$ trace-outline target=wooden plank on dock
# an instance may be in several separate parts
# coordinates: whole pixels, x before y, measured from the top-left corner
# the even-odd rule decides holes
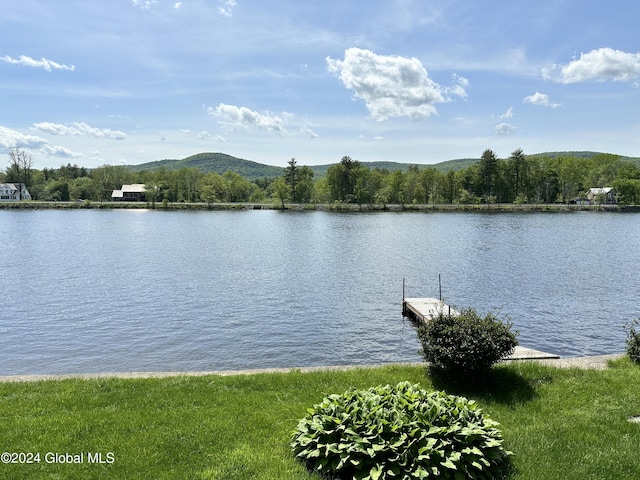
[[[441,312],[448,314],[456,315],[459,313],[440,300],[435,298],[405,298],[403,301],[403,315],[408,317],[420,323],[424,323],[437,316]],[[540,351],[530,348],[517,345],[513,354],[505,358],[505,360],[527,360],[554,359],[561,358],[557,355]]]
[[[544,352],[530,348],[518,345],[516,346],[513,354],[504,358],[506,360],[534,360],[553,359],[557,359],[561,357],[555,354]]]
[[[440,300],[435,298],[406,298],[403,302],[403,314],[417,321],[422,322],[428,321],[430,319],[437,316],[440,312],[449,313],[456,315],[457,312]]]

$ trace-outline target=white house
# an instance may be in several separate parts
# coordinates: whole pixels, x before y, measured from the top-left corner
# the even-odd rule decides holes
[[[145,201],[145,184],[123,184],[121,190],[113,190],[111,197],[115,201]]]
[[[586,196],[592,205],[593,204],[601,203],[608,204],[616,204],[616,192],[613,188],[609,187],[605,187],[603,188],[591,188],[586,192]]]
[[[4,183],[0,185],[0,201],[12,201],[27,200],[31,200],[31,196],[25,184],[21,183]]]

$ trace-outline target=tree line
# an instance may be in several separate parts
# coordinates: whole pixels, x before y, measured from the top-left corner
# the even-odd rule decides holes
[[[571,155],[549,156],[528,156],[519,148],[507,158],[500,159],[491,149],[485,150],[474,165],[455,171],[442,172],[431,166],[411,166],[405,170],[373,169],[346,155],[329,168],[326,177],[315,179],[311,167],[299,165],[295,158],[291,158],[280,177],[252,181],[235,172],[205,173],[196,168],[183,168],[171,171],[164,168],[135,172],[124,166],[106,165],[91,169],[69,164],[53,169],[33,169],[30,154],[18,149],[12,149],[5,173],[0,173],[0,182],[25,183],[35,200],[66,201],[76,200],[111,201],[111,192],[124,184],[145,183],[148,202],[253,202],[257,203],[278,202],[283,206],[287,203],[320,203],[395,204],[406,205],[415,204],[568,203],[592,187],[613,187],[617,192],[618,204],[640,205],[640,168],[635,164],[612,154],[599,154],[586,158]]]

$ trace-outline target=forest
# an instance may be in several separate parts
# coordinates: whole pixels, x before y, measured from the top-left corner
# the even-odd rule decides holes
[[[111,192],[124,184],[145,183],[147,202],[204,202],[209,204],[222,202],[287,203],[306,203],[325,204],[346,203],[383,205],[513,203],[517,204],[568,203],[583,196],[591,187],[614,187],[619,205],[640,205],[640,168],[636,163],[612,154],[597,154],[587,157],[575,155],[527,155],[519,148],[507,158],[499,158],[488,148],[479,156],[477,162],[463,168],[444,172],[428,165],[412,165],[405,169],[372,168],[346,155],[328,168],[326,175],[315,179],[312,167],[300,165],[293,157],[279,176],[252,180],[230,169],[222,174],[191,167],[169,170],[163,167],[139,171],[121,165],[106,165],[91,169],[69,164],[55,168],[33,169],[31,154],[21,149],[12,149],[5,172],[0,174],[0,182],[25,183],[34,200],[55,201],[111,201]]]

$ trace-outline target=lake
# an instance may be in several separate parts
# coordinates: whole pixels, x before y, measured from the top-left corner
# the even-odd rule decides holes
[[[625,351],[624,324],[640,316],[640,215],[604,212],[541,213],[385,212],[370,213],[251,211],[69,210],[0,210],[0,293],[0,375],[85,373],[139,371],[199,371],[420,361],[415,327],[401,316],[402,282],[405,277],[407,297],[438,296],[438,275],[442,275],[442,294],[448,304],[508,315],[525,346],[565,356],[578,356]]]

